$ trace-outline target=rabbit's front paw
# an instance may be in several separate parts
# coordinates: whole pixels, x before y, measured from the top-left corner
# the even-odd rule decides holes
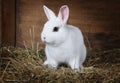
[[[84,68],[81,64],[79,68],[74,68],[72,69],[76,72],[79,72],[80,73],[84,71]]]
[[[48,68],[55,70],[57,69],[57,66],[52,64],[48,64],[48,66],[47,64]]]
[[[48,61],[46,60],[43,64],[44,66],[48,65]]]
[[[77,68],[72,69],[76,72],[80,72],[80,70],[81,69]]]
[[[58,63],[53,62],[55,63],[46,61],[42,64],[45,66],[46,66],[51,69],[56,70],[58,65],[56,64]]]

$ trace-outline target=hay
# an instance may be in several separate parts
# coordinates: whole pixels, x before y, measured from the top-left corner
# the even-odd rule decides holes
[[[120,51],[119,49],[115,50],[104,51],[98,50],[91,53],[91,55],[87,56],[87,59],[84,65],[86,67],[80,72],[76,72],[70,69],[69,67],[61,66],[56,70],[53,70],[43,66],[42,65],[45,59],[45,54],[43,49],[37,50],[18,48],[4,47],[0,49],[1,54],[2,53],[1,57],[1,61],[0,65],[1,65],[0,79],[1,83],[40,83],[119,83],[120,81]]]

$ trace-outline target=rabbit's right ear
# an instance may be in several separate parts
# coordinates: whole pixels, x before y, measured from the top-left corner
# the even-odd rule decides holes
[[[56,17],[53,11],[44,5],[43,8],[46,15],[49,21],[52,17],[53,18]]]
[[[67,5],[64,5],[60,8],[58,16],[62,21],[63,23],[67,23],[67,22],[69,15],[69,9]]]

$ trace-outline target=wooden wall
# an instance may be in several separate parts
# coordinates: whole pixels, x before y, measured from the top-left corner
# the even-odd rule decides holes
[[[40,42],[40,32],[42,28],[44,22],[45,22],[44,18],[46,17],[44,15],[43,17],[42,2],[39,0],[28,0],[30,1],[24,0],[17,0],[17,27],[16,32],[17,30],[16,34],[17,32],[16,36],[17,34],[16,38],[17,46],[23,46],[23,44],[24,40],[29,47],[31,44],[31,39],[30,35],[29,30],[33,28],[34,25],[35,28],[34,30],[35,34],[34,32],[35,36],[35,39],[34,37],[35,42]]]
[[[29,32],[29,31],[34,25],[35,29],[34,31],[35,33],[35,42],[40,42],[41,45],[43,45],[40,40],[40,34],[43,26],[47,19],[44,13],[42,6],[45,5],[49,7],[51,9],[57,14],[61,5],[67,4],[69,6],[70,10],[70,16],[69,21],[68,23],[76,26],[80,28],[83,33],[85,38],[86,44],[88,46],[87,40],[88,38],[89,42],[93,48],[99,48],[97,47],[108,48],[120,48],[120,34],[119,36],[120,30],[120,4],[119,6],[120,0],[28,0],[16,0],[16,38],[14,39],[17,46],[23,46],[23,42],[24,40],[29,47],[31,44],[31,38]],[[9,21],[8,27],[10,25],[11,25]],[[10,31],[13,33],[14,31],[15,30]],[[8,0],[2,0],[5,1],[10,1]],[[14,25],[13,27],[10,27],[13,29]],[[12,4],[11,7],[13,7]],[[4,37],[6,36],[5,34]],[[15,0],[11,0],[13,1]],[[11,12],[10,10],[9,12]],[[11,23],[13,24],[15,23]],[[15,35],[14,33],[13,35]],[[10,5],[10,2],[9,3]],[[14,20],[14,17],[13,18]]]
[[[0,45],[1,43],[1,0],[0,1]]]
[[[1,20],[2,20],[1,23],[2,28],[1,31],[1,35],[2,45],[6,46],[10,45],[8,46],[14,46],[15,44],[15,0],[2,0],[1,5],[2,7],[1,11],[2,11],[1,15],[2,13]]]
[[[35,29],[35,41],[40,42],[40,35],[43,25],[47,20],[42,8],[43,4],[44,4],[50,8],[57,14],[59,9],[61,5],[67,4],[69,6],[70,10],[70,15],[69,24],[75,25],[75,26],[79,27],[84,34],[86,36],[87,36],[92,47],[107,47],[111,48],[115,47],[120,47],[118,44],[119,44],[120,40],[120,34],[119,36],[120,28],[120,6],[119,4],[120,2],[119,0],[114,0],[110,1],[106,0],[73,0],[75,1],[71,0],[28,0],[30,1],[24,0],[20,0],[18,1],[17,2],[17,45],[23,45],[23,41],[26,41],[28,45],[29,43],[30,45],[30,40],[29,29],[33,27],[34,25]],[[86,41],[86,37],[85,38]]]

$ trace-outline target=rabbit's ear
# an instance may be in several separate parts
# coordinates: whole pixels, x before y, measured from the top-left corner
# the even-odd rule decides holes
[[[44,4],[43,8],[46,15],[49,21],[52,17],[53,18],[56,17],[53,11],[46,6]]]
[[[67,23],[67,22],[69,15],[69,9],[67,5],[64,5],[60,8],[58,16],[62,21],[63,23]]]

